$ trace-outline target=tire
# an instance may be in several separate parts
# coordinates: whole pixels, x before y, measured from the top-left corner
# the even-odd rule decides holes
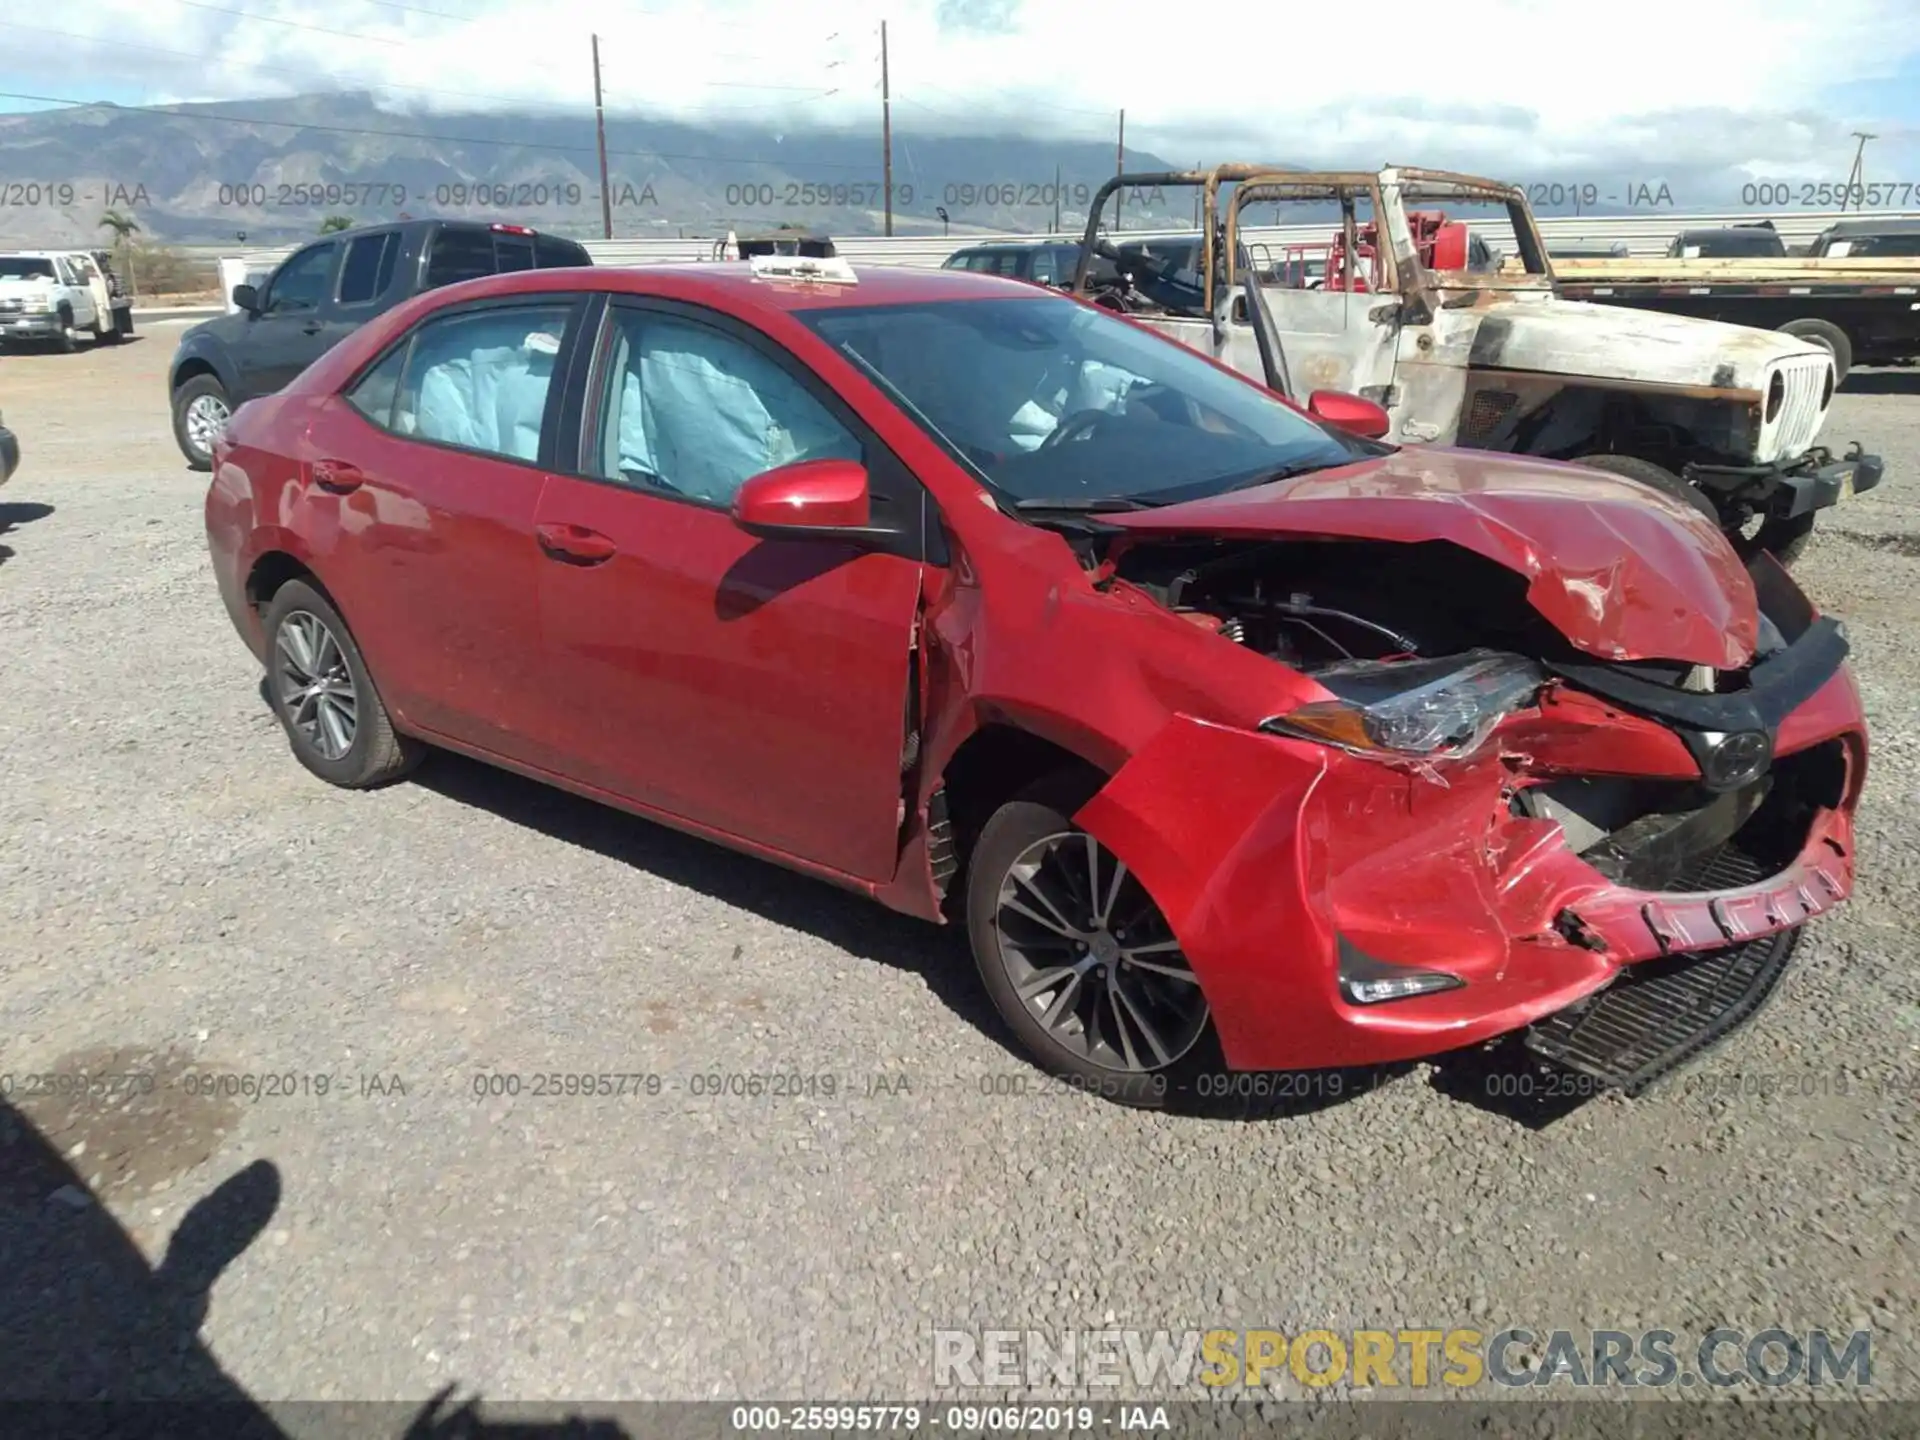
[[[333,605],[316,587],[302,580],[290,580],[275,593],[265,616],[268,697],[296,758],[306,769],[329,783],[345,789],[368,789],[396,781],[417,765],[425,748],[395,731],[351,633]]]
[[[53,343],[55,353],[70,354],[75,352],[77,345],[76,331],[72,319],[71,313],[63,309],[58,316],[61,328]]]
[[[1191,975],[1164,918],[1136,879],[1068,818],[1084,797],[1057,780],[1033,788],[998,808],[982,829],[969,858],[966,885],[966,921],[976,965],[995,1007],[1039,1067],[1073,1086],[1129,1106],[1154,1110],[1192,1099],[1192,1076],[1222,1063],[1209,1008],[1196,980],[1177,980],[1159,968]],[[1085,890],[1108,897],[1106,925],[1087,907],[1073,908],[1074,882],[1092,880]],[[1065,920],[1092,938],[1076,947],[1056,920]],[[1059,984],[1036,991],[1033,984],[1049,972],[1059,974]],[[1123,948],[1130,930],[1141,949]],[[1009,911],[1007,898],[1018,898],[1022,911]]]
[[[1719,511],[1710,498],[1697,488],[1666,468],[1639,457],[1607,453],[1579,457],[1573,463],[1604,471],[1634,480],[1683,501],[1720,526],[1722,521]]]
[[[1794,320],[1780,327],[1779,331],[1817,344],[1831,352],[1834,361],[1836,389],[1846,377],[1852,365],[1851,343],[1845,332],[1829,322],[1816,319]]]
[[[173,427],[177,444],[192,470],[210,471],[212,458],[210,442],[202,446],[193,437],[198,431],[196,418],[209,418],[217,407],[222,422],[231,415],[231,405],[225,389],[215,377],[205,374],[192,376],[175,390],[172,403]]]

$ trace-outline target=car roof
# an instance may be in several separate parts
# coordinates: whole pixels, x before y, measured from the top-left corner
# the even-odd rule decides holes
[[[875,265],[853,265],[858,284],[815,282],[756,276],[751,262],[727,262],[557,268],[517,271],[471,280],[433,293],[446,296],[457,290],[462,299],[560,291],[592,290],[723,304],[726,308],[772,312],[907,305],[937,301],[1045,296],[1045,291],[1023,281],[964,270]]]
[[[1851,238],[1871,235],[1896,234],[1902,235],[1920,233],[1920,219],[1907,218],[1878,219],[1840,221],[1830,226],[1823,234],[1836,238]]]

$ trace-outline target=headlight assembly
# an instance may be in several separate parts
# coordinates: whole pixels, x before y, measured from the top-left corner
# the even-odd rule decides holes
[[[1261,728],[1272,733],[1317,741],[1354,754],[1382,760],[1432,761],[1460,757],[1477,749],[1506,715],[1530,701],[1549,678],[1537,664],[1521,657],[1488,650],[1476,650],[1453,656],[1411,661],[1346,661],[1314,672],[1312,678],[1338,698],[1314,702],[1264,721]]]

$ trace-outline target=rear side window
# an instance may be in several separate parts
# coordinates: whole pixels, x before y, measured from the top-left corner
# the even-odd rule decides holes
[[[571,312],[571,303],[502,306],[428,319],[415,331],[388,415],[387,426],[398,434],[528,463],[537,460],[555,363]],[[376,409],[388,362],[382,362],[355,387],[355,396],[365,386],[367,411]]]
[[[424,285],[428,289],[497,274],[492,232],[465,228],[445,227],[435,235],[429,256]]]
[[[379,234],[357,237],[349,243],[342,267],[338,290],[338,304],[349,305],[369,302],[386,292],[391,282],[397,262],[400,236],[395,230]]]

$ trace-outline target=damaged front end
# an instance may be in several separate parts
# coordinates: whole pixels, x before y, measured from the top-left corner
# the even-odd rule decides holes
[[[1757,625],[1718,656],[1662,660],[1618,641],[1577,646],[1542,613],[1540,587],[1457,546],[1295,538],[1243,542],[1166,537],[1121,546],[1105,584],[1135,588],[1236,645],[1253,647],[1314,680],[1322,695],[1250,729],[1180,715],[1138,752],[1076,818],[1131,867],[1157,899],[1208,995],[1229,1065],[1254,1071],[1416,1059],[1523,1030],[1535,1054],[1631,1091],[1650,1083],[1748,1019],[1775,987],[1804,923],[1846,899],[1854,883],[1852,815],[1865,775],[1867,737],[1840,624],[1818,616],[1773,559],[1760,554],[1741,577],[1757,601]]]

